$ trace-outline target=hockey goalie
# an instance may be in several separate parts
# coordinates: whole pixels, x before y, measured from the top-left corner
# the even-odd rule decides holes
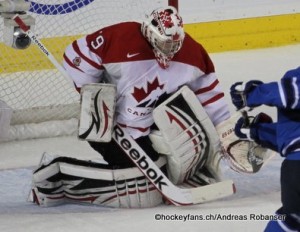
[[[33,183],[30,200],[42,206],[51,206],[69,202],[88,203],[111,207],[132,208],[153,207],[167,201],[180,205],[191,204],[196,198],[195,191],[189,190],[195,188],[200,196],[196,202],[203,202],[234,194],[234,189],[231,182],[222,181],[219,163],[223,153],[219,134],[223,134],[233,126],[230,115],[217,79],[212,61],[203,47],[184,32],[182,19],[175,8],[167,7],[154,10],[142,23],[132,22],[124,22],[107,27],[74,41],[66,50],[64,56],[64,68],[73,81],[76,88],[81,94],[81,110],[78,137],[89,142],[87,143],[103,157],[105,163],[44,154],[40,164],[33,174]],[[248,162],[246,147],[243,157],[231,155],[228,159],[234,159],[241,167],[251,171],[252,166]],[[228,142],[222,140],[224,152],[236,138],[231,132]],[[175,192],[183,197],[187,197],[188,201],[181,201],[178,197],[168,198]],[[242,148],[230,151],[241,151]],[[241,163],[237,157],[243,159]],[[166,192],[171,187],[172,191]]]

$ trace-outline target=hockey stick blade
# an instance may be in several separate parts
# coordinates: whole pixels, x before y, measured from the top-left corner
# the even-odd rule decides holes
[[[173,184],[165,175],[160,169],[149,157],[135,141],[131,136],[127,134],[120,126],[116,125],[112,137],[134,163],[160,192],[161,194],[173,204],[177,206],[189,205],[202,203],[221,198],[229,196],[235,193],[235,188],[234,184],[232,180],[227,180],[213,184],[208,185],[194,188],[181,188]]]

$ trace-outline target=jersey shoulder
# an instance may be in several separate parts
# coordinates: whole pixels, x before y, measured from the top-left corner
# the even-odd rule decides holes
[[[87,43],[90,48],[92,52],[96,53],[97,55],[101,57],[103,63],[112,63],[128,61],[132,61],[140,59],[152,59],[153,55],[150,44],[146,40],[143,36],[141,32],[141,24],[137,22],[123,22],[106,27],[101,29],[94,33],[87,36]],[[100,41],[101,45],[94,47],[95,41]]]
[[[215,71],[213,63],[206,50],[202,45],[193,39],[190,35],[186,33],[184,41],[181,50],[175,55],[174,60],[180,62],[195,66],[202,70],[204,73],[208,74]]]

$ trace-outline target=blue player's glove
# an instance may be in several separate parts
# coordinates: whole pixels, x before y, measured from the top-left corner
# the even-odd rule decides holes
[[[253,140],[250,136],[250,125],[247,125],[246,120],[244,117],[240,117],[235,126],[235,132],[236,136],[242,139],[253,141]]]
[[[239,138],[243,139],[257,142],[259,145],[259,140],[258,135],[256,129],[259,123],[271,123],[273,122],[271,117],[268,115],[264,113],[260,113],[254,117],[247,117],[249,118],[242,117],[238,120],[235,126],[235,133]]]
[[[252,91],[259,85],[263,83],[262,81],[257,80],[253,80],[246,83],[241,82],[237,82],[231,86],[230,91],[231,98],[232,102],[238,110],[246,106],[247,106],[247,94]]]

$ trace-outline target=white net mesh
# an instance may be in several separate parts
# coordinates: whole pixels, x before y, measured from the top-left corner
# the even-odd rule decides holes
[[[78,117],[79,101],[79,95],[70,84],[54,67],[42,53],[33,44],[27,50],[17,50],[3,44],[3,20],[0,16],[0,100],[5,101],[14,111],[12,123],[15,124],[38,122],[68,118]],[[97,30],[104,26],[110,25],[122,21],[140,21],[153,9],[167,4],[167,0],[67,0],[26,0],[32,4],[29,12],[35,19],[35,25],[33,31],[56,58],[61,63],[63,53],[67,45],[71,43],[74,39]]]

